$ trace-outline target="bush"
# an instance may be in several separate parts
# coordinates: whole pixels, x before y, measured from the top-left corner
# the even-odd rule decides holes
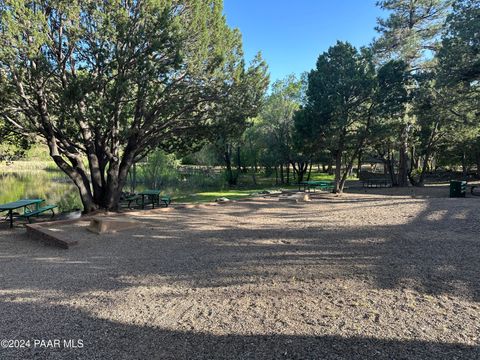
[[[138,177],[144,185],[150,188],[157,189],[178,183],[179,175],[178,168],[179,162],[176,160],[175,155],[169,155],[159,149],[147,157],[146,161],[138,167]]]

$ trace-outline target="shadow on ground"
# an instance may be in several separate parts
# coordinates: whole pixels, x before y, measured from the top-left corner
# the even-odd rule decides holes
[[[66,251],[38,244],[19,235],[15,237],[0,236],[0,249],[2,289],[14,289],[21,285],[30,288],[80,291],[116,288],[122,285],[119,277],[127,276],[163,275],[172,282],[181,281],[193,287],[236,285],[249,282],[257,267],[268,274],[281,273],[286,266],[294,273],[306,270],[317,279],[336,277],[340,279],[372,279],[380,289],[410,286],[421,292],[465,297],[480,301],[480,281],[478,277],[480,266],[480,202],[476,199],[430,199],[392,200],[388,203],[382,202],[376,197],[352,200],[344,199],[321,200],[323,208],[306,205],[288,205],[270,202],[246,202],[214,209],[195,209],[152,217],[138,218],[148,224],[144,228],[125,232],[125,236],[108,235],[101,239],[83,230],[86,240],[79,246]],[[376,220],[375,212],[382,215],[385,206],[420,206],[421,210],[414,214],[386,214],[400,217],[401,224],[386,224]],[[367,223],[344,226],[339,226],[339,218],[346,215],[345,210],[331,205],[343,204],[361,211]],[[249,217],[267,217],[261,226],[247,222]],[[215,220],[216,212],[222,213],[229,221]],[[41,281],[46,273],[50,274],[52,282]],[[269,224],[269,218],[277,220]]]
[[[259,278],[275,279],[281,282],[292,277],[308,275],[315,282],[338,280],[368,281],[375,289],[412,288],[420,293],[453,296],[476,302],[480,301],[480,287],[478,273],[480,266],[480,202],[476,199],[391,199],[387,205],[384,197],[357,199],[321,199],[309,204],[282,204],[274,202],[251,201],[212,209],[195,209],[142,217],[147,225],[143,228],[126,232],[126,236],[111,235],[100,238],[84,233],[85,239],[78,247],[67,251],[45,246],[27,239],[19,234],[11,236],[4,230],[0,235],[0,287],[2,291],[1,314],[8,314],[0,327],[0,335],[9,338],[44,338],[48,328],[48,338],[69,336],[86,340],[85,348],[74,350],[75,358],[92,358],[88,348],[95,349],[98,358],[133,359],[256,359],[376,359],[475,359],[480,357],[478,347],[446,343],[408,340],[382,340],[365,337],[270,335],[242,335],[220,336],[192,331],[183,332],[138,325],[117,323],[89,315],[71,306],[48,305],[37,297],[44,292],[60,292],[67,298],[81,292],[108,291],[137,286],[135,282],[154,276],[161,277],[164,284],[179,284],[190,289],[256,284]],[[349,218],[341,204],[359,208],[356,221],[341,227],[343,217]],[[42,351],[38,349],[37,359],[48,353],[50,358],[68,358],[61,352]],[[28,324],[29,333],[11,334],[16,323]],[[1,359],[20,358],[10,350],[0,350]],[[403,213],[402,205],[418,207],[419,211]],[[251,217],[263,218],[262,224],[249,221]],[[381,221],[375,216],[386,216],[387,221]],[[399,209],[396,213],[388,204]]]
[[[31,322],[30,330],[20,335],[13,335],[15,339],[30,339],[61,340],[61,348],[50,348],[34,347],[32,340],[30,348],[18,349],[0,349],[0,356],[3,360],[20,359],[174,359],[343,359],[478,359],[480,352],[479,347],[419,341],[380,340],[371,338],[330,336],[244,335],[219,336],[202,333],[173,331],[142,326],[126,325],[92,317],[71,308],[59,306],[45,308],[37,304],[16,303],[3,298],[2,311],[18,315],[17,322]],[[83,341],[83,348],[69,349],[64,347],[63,340],[70,340]],[[48,334],[41,330],[40,324],[49,324]],[[0,338],[13,338],[11,334],[6,334],[0,329]]]

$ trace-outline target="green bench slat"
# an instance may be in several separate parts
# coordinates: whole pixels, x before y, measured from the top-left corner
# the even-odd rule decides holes
[[[43,207],[42,207],[36,210],[25,212],[25,213],[20,215],[20,217],[28,218],[32,216],[40,214],[49,210],[52,210],[58,207],[55,205],[51,205]]]

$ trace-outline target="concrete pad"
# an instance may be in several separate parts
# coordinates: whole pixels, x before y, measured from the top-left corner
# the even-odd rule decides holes
[[[138,228],[142,223],[136,220],[123,217],[93,217],[90,222],[90,225],[87,229],[92,232],[97,234],[112,233],[133,228]]]

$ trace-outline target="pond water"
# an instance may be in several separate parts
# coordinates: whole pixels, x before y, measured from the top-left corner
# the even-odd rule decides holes
[[[58,206],[58,211],[66,211],[74,209],[83,209],[77,189],[68,177],[60,171],[47,169],[49,170],[39,170],[10,172],[0,172],[0,204],[22,199],[37,198],[45,199],[45,204],[54,204]]]

